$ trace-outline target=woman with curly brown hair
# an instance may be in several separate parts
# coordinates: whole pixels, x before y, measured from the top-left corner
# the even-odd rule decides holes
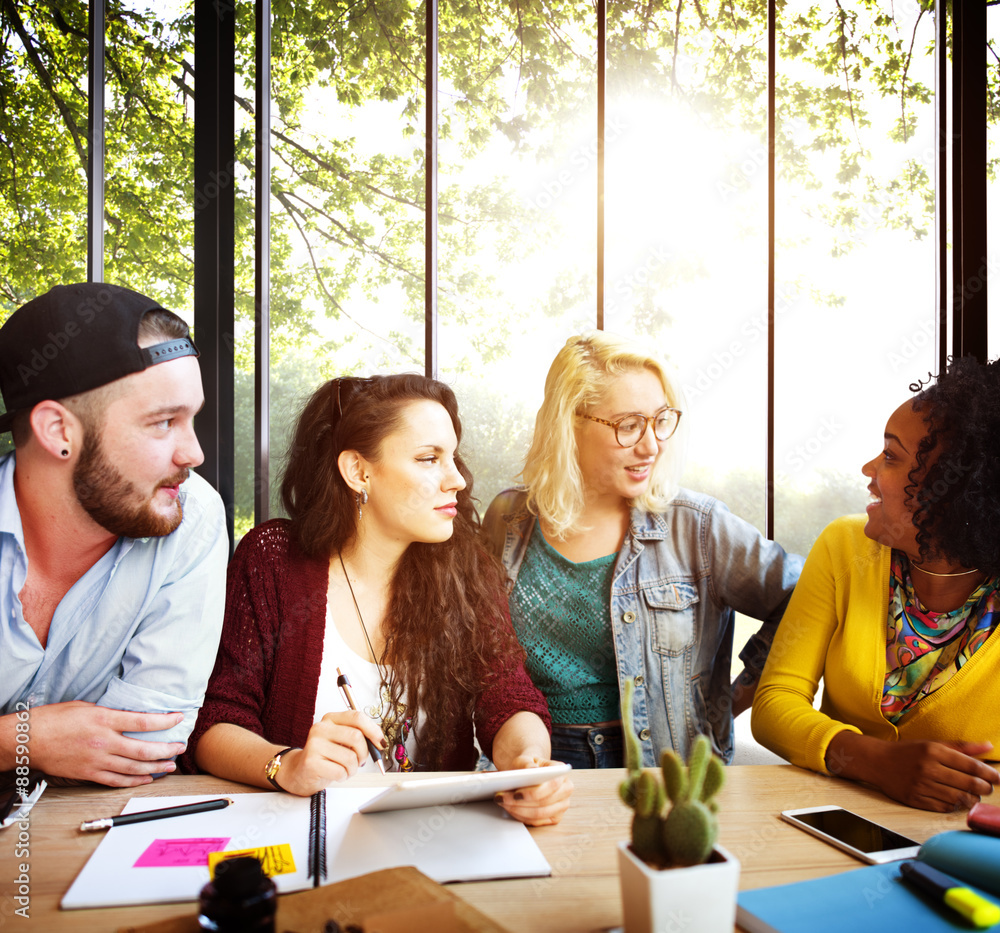
[[[986,761],[997,761],[1000,742],[1000,644],[995,633],[1000,616],[1000,534],[1000,363],[982,365],[970,357],[954,361],[943,375],[893,412],[886,426],[883,452],[862,467],[872,498],[865,515],[840,518],[827,527],[814,545],[774,641],[753,705],[752,728],[758,741],[800,766],[872,784],[894,799],[918,808],[943,811],[970,806],[1000,782],[1000,773]],[[824,682],[822,705],[816,711],[812,703],[821,678]]]
[[[502,571],[480,544],[469,473],[458,452],[461,429],[454,392],[440,382],[415,374],[336,379],[321,386],[308,402],[298,422],[281,490],[288,518],[262,523],[241,541],[229,569],[225,624],[217,663],[185,760],[219,776],[305,796],[372,766],[365,739],[384,749],[390,766],[400,769],[460,770],[473,768],[478,758],[473,736],[500,769],[528,768],[549,762],[549,718],[546,703],[529,678],[507,614]],[[557,822],[568,805],[572,784],[557,780],[503,795],[499,802],[513,817],[532,825]],[[351,679],[358,711],[350,711],[337,688],[340,669]]]

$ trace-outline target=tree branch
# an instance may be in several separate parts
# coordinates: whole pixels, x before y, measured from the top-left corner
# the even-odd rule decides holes
[[[288,191],[282,193],[289,197],[293,197],[307,208],[328,220],[331,224],[340,229],[348,240],[366,253],[376,257],[389,266],[418,281],[422,278],[402,263],[353,232],[342,223],[325,211],[294,192]],[[350,244],[340,240],[318,227],[317,232],[326,239],[348,248]]]
[[[676,90],[680,87],[677,78],[677,60],[678,56],[681,25],[681,14],[683,6],[683,0],[678,0],[675,16],[675,22],[671,69],[671,78],[672,86]]]
[[[359,181],[359,173],[351,173],[345,172],[278,129],[271,128],[272,136],[300,153],[323,169],[352,184],[359,185],[372,193],[384,198],[418,210],[424,210],[423,205],[411,200],[400,197],[367,182]],[[250,101],[238,95],[234,95],[235,102],[248,113],[255,114],[254,106]],[[180,79],[174,76],[171,80],[193,99],[193,90]],[[459,218],[442,215],[448,219],[461,222]],[[301,176],[300,172],[295,172]]]
[[[836,0],[838,25],[840,40],[839,44],[848,98],[850,117],[859,151],[864,151],[860,138],[859,129],[856,119],[854,104],[854,93],[851,85],[849,69],[847,58],[847,47],[846,24],[847,15],[842,6],[840,0]]]
[[[172,130],[173,128],[169,120],[165,120],[151,108],[145,94],[140,93],[123,94],[123,99],[132,99],[136,100],[149,119],[150,123]],[[120,85],[123,90],[129,86],[128,77],[121,65],[113,56],[109,48],[104,55],[109,64],[112,72],[118,79]],[[177,134],[173,133],[174,137],[177,138]]]
[[[925,11],[921,9],[914,24],[911,40],[900,81],[901,122],[902,122],[904,134],[904,142],[908,141],[908,131],[906,119],[906,98],[905,89],[908,72],[912,59],[917,30],[921,19]]]
[[[87,153],[82,144],[78,127],[75,123],[71,112],[64,101],[54,88],[50,75],[31,40],[20,17],[14,0],[2,0],[8,18],[21,41],[27,55],[40,79],[53,101],[73,139],[82,166],[85,172],[88,167]]]
[[[402,347],[385,338],[363,325],[345,311],[341,304],[330,293],[323,278],[323,274],[316,260],[312,246],[297,216],[298,212],[288,200],[283,192],[276,192],[274,196],[282,205],[295,226],[309,254],[311,265],[320,288],[327,299],[337,312],[342,315],[360,330],[368,333],[373,337],[394,348],[401,354],[415,363],[420,363]]]
[[[290,137],[276,129],[272,129],[272,135],[304,155],[320,167],[352,183],[356,183],[356,176],[345,172],[328,162]],[[360,182],[361,186],[374,193],[396,202],[423,211],[423,206],[416,202],[392,194],[366,182]]]
[[[379,14],[378,8],[376,4],[372,4],[369,8],[374,8],[375,19],[378,24],[379,30],[385,38],[390,51],[391,57],[397,61],[402,69],[412,77],[418,83],[423,81],[423,76],[413,72],[398,54],[393,38],[385,27]]]

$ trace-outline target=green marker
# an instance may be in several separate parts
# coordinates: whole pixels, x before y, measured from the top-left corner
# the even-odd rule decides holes
[[[1000,907],[979,895],[969,888],[947,875],[919,861],[907,861],[900,864],[900,872],[905,882],[937,899],[961,915],[978,928],[988,928],[1000,923]]]

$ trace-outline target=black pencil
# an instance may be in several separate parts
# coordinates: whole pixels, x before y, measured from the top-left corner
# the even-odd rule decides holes
[[[138,812],[85,822],[80,825],[80,831],[94,831],[134,823],[203,812],[227,807],[235,801],[229,798],[217,798],[209,800],[154,810]]]

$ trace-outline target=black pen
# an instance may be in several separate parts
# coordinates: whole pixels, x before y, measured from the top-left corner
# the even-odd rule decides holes
[[[350,691],[351,685],[347,675],[343,674],[338,666],[337,671],[338,675],[337,684],[341,690],[350,709],[357,712],[357,708]],[[386,773],[385,765],[381,752],[375,744],[366,736],[365,739],[372,759],[382,774]]]
[[[199,813],[224,808],[235,802],[229,798],[217,798],[210,800],[147,811],[138,812],[85,822],[81,824],[80,831],[94,831],[129,824],[171,817]]]

